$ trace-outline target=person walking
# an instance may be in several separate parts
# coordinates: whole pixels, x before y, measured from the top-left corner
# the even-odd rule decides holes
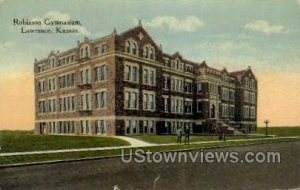
[[[224,130],[222,133],[222,140],[225,141],[226,141],[226,134]]]
[[[187,126],[185,129],[185,144],[189,144],[190,140],[190,127]]]
[[[182,130],[180,127],[177,131],[177,143],[181,144],[182,134]]]

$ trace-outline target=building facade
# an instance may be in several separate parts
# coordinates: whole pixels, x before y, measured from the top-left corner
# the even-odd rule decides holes
[[[216,127],[222,126],[230,130],[248,133],[256,130],[257,96],[257,81],[250,67],[244,70],[229,73],[226,69],[220,70],[209,67],[205,62],[197,63],[184,59],[178,52],[172,55],[165,53],[153,40],[140,24],[136,27],[119,34],[115,31],[111,34],[100,39],[92,40],[85,38],[82,42],[78,41],[77,47],[63,52],[51,52],[47,58],[40,60],[35,60],[34,67],[35,97],[35,132],[39,134],[79,134],[102,135],[121,135],[142,133],[157,134],[174,134],[178,128],[189,127],[193,133],[199,133],[216,132]]]

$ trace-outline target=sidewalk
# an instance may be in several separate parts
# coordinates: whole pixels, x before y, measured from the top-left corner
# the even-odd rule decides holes
[[[74,149],[50,150],[36,151],[22,152],[2,153],[0,153],[0,157],[9,156],[31,155],[39,154],[60,153],[71,152],[90,151],[111,150],[126,148],[131,148],[157,146],[165,146],[180,145],[176,143],[160,144],[154,144],[139,140],[131,137],[119,136],[115,138],[119,138],[129,142],[132,145],[128,146],[107,147],[82,148]],[[266,139],[277,139],[288,138],[292,139],[298,137],[268,137],[268,138],[248,139],[239,139],[227,140],[227,142],[234,142],[241,141],[239,142],[246,141],[254,141]],[[189,144],[206,144],[211,143],[222,142],[224,141],[220,141],[216,140],[217,141],[206,141],[192,142]]]

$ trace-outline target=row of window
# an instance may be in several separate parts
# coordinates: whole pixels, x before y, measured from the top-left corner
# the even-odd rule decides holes
[[[194,73],[194,69],[193,65],[185,64],[184,63],[179,61],[179,59],[173,60],[170,61],[168,57],[167,59],[165,56],[164,60],[163,65],[167,67],[169,67],[178,71],[193,73]]]
[[[245,87],[246,87],[250,88],[255,89],[256,85],[255,80],[253,79],[251,79],[247,77],[245,77],[244,83]]]
[[[244,118],[255,118],[256,116],[256,110],[254,106],[244,106],[243,108]]]
[[[232,89],[230,89],[222,87],[221,90],[221,98],[224,100],[234,100],[235,91]]]
[[[185,100],[181,97],[177,97],[171,96],[171,100],[170,101],[168,96],[163,96],[163,111],[166,112],[170,112],[169,108],[170,102],[171,104],[171,113],[181,114],[185,113],[186,114],[192,114],[193,112],[193,103],[192,99],[185,99]]]
[[[155,121],[151,120],[143,120],[142,128],[141,126],[140,128],[139,121],[140,120],[126,120],[125,123],[125,133],[128,134],[148,133],[152,134],[156,133],[156,125]]]
[[[254,92],[244,91],[243,95],[244,93],[244,101],[248,103],[252,103],[255,104],[256,102],[256,94]]]
[[[125,64],[124,75],[124,80],[127,81],[137,83],[139,83],[139,65],[137,64]],[[143,84],[154,86],[156,85],[156,69],[151,67],[143,66],[143,76],[142,80]]]
[[[48,61],[48,63],[42,64],[37,67],[37,71],[38,73],[43,72],[47,70],[53,69],[58,67],[61,66],[68,64],[74,63],[75,61],[75,55],[68,55],[70,56],[63,57],[58,59],[54,57],[50,57]]]
[[[76,132],[77,131],[81,133],[82,134],[92,134],[91,120],[81,120],[80,122],[80,126],[75,127],[75,122],[73,121],[69,121],[49,122],[48,125],[48,132],[51,134],[75,134]],[[95,123],[95,133],[101,135],[103,135],[107,133],[107,121],[105,120],[96,120]],[[79,130],[76,130],[77,127],[79,127]]]
[[[51,113],[54,113],[58,111],[60,112],[64,112],[75,111],[76,109],[76,100],[75,96],[68,96],[64,97],[59,97],[58,101],[54,98],[49,99],[47,104],[47,100],[42,100],[38,102],[38,112],[40,113],[44,113],[48,111]],[[102,109],[107,107],[107,95],[106,90],[101,90],[96,93],[95,94],[95,104],[97,109]],[[80,101],[79,110],[83,111],[86,110],[91,110],[92,102],[91,93],[87,92],[88,93],[82,93],[80,96]]]
[[[164,128],[163,133],[174,134],[176,134],[178,129],[182,129],[184,133],[185,130],[184,129],[188,128],[190,129],[190,133],[194,132],[191,130],[193,129],[192,126],[192,122],[188,122],[172,121],[165,121],[164,124]]]
[[[58,87],[60,88],[73,87],[75,84],[75,73],[71,73],[63,75],[62,75],[58,77]],[[105,65],[99,65],[101,66],[96,66],[94,70],[95,74],[95,81],[97,82],[99,81],[103,81],[107,80],[107,66]],[[91,69],[87,68],[80,71],[80,84],[91,84]],[[48,79],[48,91],[51,91],[56,90],[56,78],[54,77]],[[46,92],[47,90],[46,80],[44,79],[39,81],[38,82],[38,91],[41,92]]]
[[[136,41],[132,39],[128,39],[126,42],[125,47],[126,54],[127,53],[138,56],[139,49],[138,45]],[[154,60],[155,58],[155,51],[154,47],[149,44],[146,44],[143,48],[143,58],[150,59]]]
[[[87,58],[91,56],[91,49],[89,45],[87,44],[86,44],[80,48],[80,58]],[[94,50],[96,56],[97,55],[98,55],[106,53],[108,50],[108,46],[105,42],[104,44],[97,45]]]
[[[92,100],[91,102],[92,96],[91,98],[91,93],[87,92],[80,94],[80,109],[81,111],[90,110],[92,109],[92,104],[91,106]],[[95,98],[96,104],[95,104],[97,109],[102,109],[107,107],[107,94],[106,90],[100,90],[102,91],[98,91],[95,95]]]
[[[169,75],[164,75],[163,78],[163,89],[167,90],[170,89],[170,85],[172,91],[181,92],[192,93],[193,89],[193,84],[192,80],[185,80],[181,77],[177,77],[173,76],[170,77]],[[171,81],[170,79],[171,77]]]
[[[221,104],[220,111],[220,116],[223,117],[234,117],[235,107],[234,105],[226,104]]]

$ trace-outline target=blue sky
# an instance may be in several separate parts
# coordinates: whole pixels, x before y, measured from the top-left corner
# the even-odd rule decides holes
[[[215,66],[221,69],[224,65],[230,70],[242,69],[249,65],[258,72],[275,71],[297,72],[300,65],[300,0],[198,0],[150,1],[142,0],[138,1],[94,0],[55,0],[51,1],[41,0],[0,0],[0,21],[1,25],[0,46],[1,74],[19,71],[31,72],[34,58],[42,58],[47,56],[52,49],[61,51],[76,46],[77,40],[82,40],[85,36],[96,38],[109,34],[116,28],[119,33],[137,25],[137,20],[141,19],[145,28],[158,44],[162,44],[164,51],[168,53],[180,52],[185,58],[199,62],[206,60],[209,65]],[[71,34],[66,35],[58,34],[21,34],[19,26],[13,26],[13,18],[19,18],[32,19],[49,17],[76,20],[80,20],[82,24],[81,28],[82,34]]]

